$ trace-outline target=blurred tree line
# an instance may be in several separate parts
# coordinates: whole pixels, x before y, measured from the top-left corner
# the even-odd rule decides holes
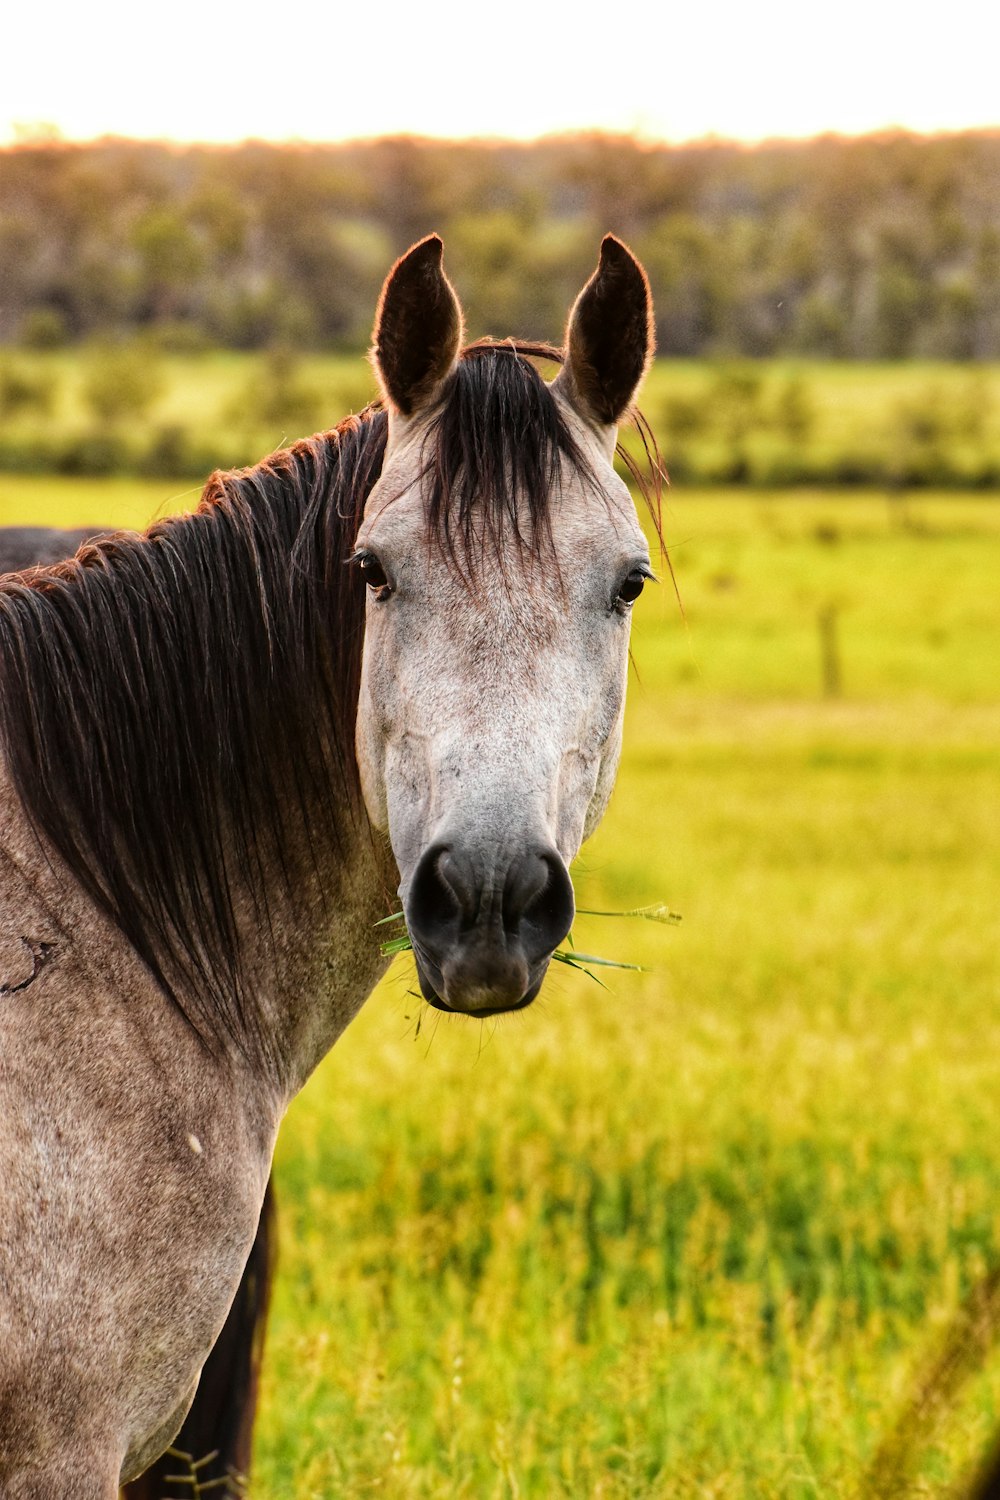
[[[766,145],[753,149],[727,144],[654,147],[607,136],[566,137],[529,146],[394,139],[335,146],[180,147],[130,142],[22,145],[0,152],[0,342],[37,348],[151,332],[165,349],[291,347],[348,350],[365,346],[381,278],[395,255],[430,229],[445,235],[449,268],[461,288],[472,336],[489,331],[559,339],[567,306],[594,263],[599,237],[611,229],[630,242],[649,270],[656,300],[660,352],[673,355],[1000,358],[1000,133],[976,132],[924,140],[904,134]]]

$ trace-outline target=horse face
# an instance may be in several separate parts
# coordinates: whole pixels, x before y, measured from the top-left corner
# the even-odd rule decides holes
[[[456,363],[462,320],[440,268],[440,241],[422,242],[393,271],[384,291],[376,330],[376,363],[390,405],[390,438],[383,472],[367,503],[355,557],[368,586],[366,631],[356,742],[362,785],[370,818],[388,833],[401,875],[400,890],[424,996],[439,1008],[486,1016],[528,1004],[538,992],[553,950],[567,936],[575,910],[567,867],[606,809],[619,759],[632,605],[650,571],[647,547],[626,487],[613,472],[614,422],[635,388],[648,357],[648,294],[644,276],[623,246],[607,241],[600,268],[580,297],[570,321],[569,361],[552,387],[543,387],[532,371],[502,351]],[[534,522],[526,496],[512,496],[512,513],[485,500],[466,511],[460,545],[450,545],[448,494],[432,527],[431,471],[440,471],[444,407],[462,383],[465,404],[479,396],[518,425],[517,444],[540,442],[537,470],[552,491],[536,497]],[[623,278],[633,301],[641,295],[641,347],[621,377],[615,412],[588,399],[588,379],[605,399],[609,382],[583,362],[575,336],[596,295],[608,300],[607,276]],[[519,406],[550,403],[553,428],[567,440],[557,469]],[[415,357],[402,325],[412,313],[430,362]],[[464,471],[474,477],[476,454],[465,447]],[[426,307],[436,302],[441,316],[426,327]]]

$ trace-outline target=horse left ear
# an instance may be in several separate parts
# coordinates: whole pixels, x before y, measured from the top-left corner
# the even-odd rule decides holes
[[[436,234],[419,241],[396,262],[384,283],[376,315],[371,358],[386,402],[403,416],[411,416],[430,402],[440,384],[453,369],[462,342],[462,310],[456,295],[442,268],[443,242]]]
[[[579,295],[570,313],[566,339],[566,362],[557,380],[581,416],[600,427],[614,427],[628,408],[651,363],[654,349],[653,307],[648,280],[642,266],[622,242],[609,233],[602,242],[598,267]]]

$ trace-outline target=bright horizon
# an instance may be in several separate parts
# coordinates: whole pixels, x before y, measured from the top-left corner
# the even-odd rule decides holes
[[[803,6],[800,0],[762,0],[754,7],[723,0],[671,18],[662,6],[626,31],[569,29],[562,9],[528,0],[507,0],[501,15],[469,23],[470,8],[459,0],[383,5],[378,32],[362,10],[318,16],[308,0],[289,0],[265,21],[217,0],[178,0],[161,27],[121,0],[94,0],[94,4],[18,13],[7,23],[4,61],[0,63],[0,143],[39,137],[49,125],[66,141],[114,137],[228,144],[246,140],[325,142],[403,134],[436,138],[529,140],[548,135],[595,130],[672,143],[718,138],[746,142],[902,129],[923,135],[1000,126],[1000,98],[995,71],[1000,15],[988,16],[983,0],[953,0],[942,28],[939,13],[893,0],[844,0],[837,10]]]

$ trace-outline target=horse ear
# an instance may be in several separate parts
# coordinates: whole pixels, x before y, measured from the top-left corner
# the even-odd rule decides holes
[[[630,404],[652,360],[654,341],[652,301],[646,272],[624,244],[609,233],[602,242],[598,267],[579,295],[571,311],[566,335],[566,363],[558,378],[572,404],[584,418],[604,428],[616,425]]]
[[[430,235],[413,246],[396,263],[385,280],[376,315],[371,358],[386,402],[403,416],[411,416],[427,404],[453,367],[462,342],[463,323],[460,303],[442,269],[443,243],[438,235]]]

